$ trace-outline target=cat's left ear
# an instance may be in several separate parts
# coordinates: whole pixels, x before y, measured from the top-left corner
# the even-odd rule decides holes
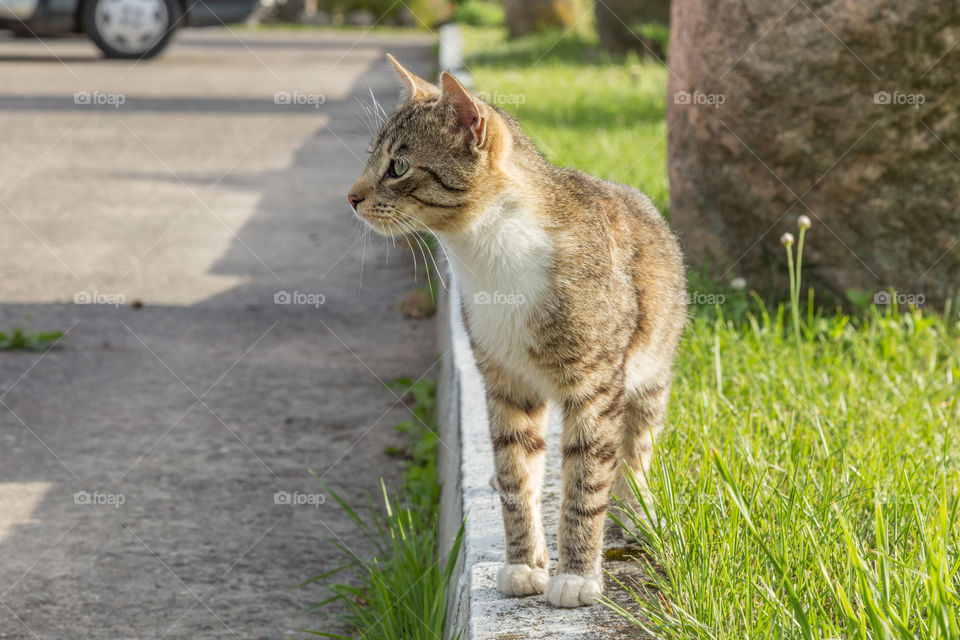
[[[413,100],[421,100],[437,96],[439,92],[437,87],[419,77],[412,73],[400,64],[391,54],[387,53],[386,56],[392,65],[403,86],[401,93],[401,102],[407,102]]]
[[[482,147],[486,139],[487,131],[487,119],[483,103],[469,93],[450,72],[445,71],[441,74],[442,94],[442,100],[455,115],[458,123],[473,146]]]

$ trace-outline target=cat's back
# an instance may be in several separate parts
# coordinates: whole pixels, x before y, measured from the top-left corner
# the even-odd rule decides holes
[[[661,269],[683,274],[683,263],[678,238],[648,196],[630,186],[589,175],[574,169],[552,167],[545,174],[545,184],[556,232],[571,235],[580,247],[600,251],[627,251],[638,260],[652,259],[657,261]]]

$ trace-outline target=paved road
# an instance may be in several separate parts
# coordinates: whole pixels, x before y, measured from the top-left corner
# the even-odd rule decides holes
[[[410,251],[362,236],[343,197],[360,169],[368,136],[357,98],[369,103],[369,89],[389,106],[397,90],[383,56],[387,49],[426,75],[432,70],[429,38],[206,30],[184,33],[161,60],[139,63],[102,61],[84,40],[0,41],[0,330],[18,326],[68,331],[65,341],[47,354],[0,351],[0,638],[90,639],[151,638],[282,638],[299,628],[329,629],[329,618],[301,610],[325,594],[319,587],[291,590],[292,585],[338,563],[332,540],[359,547],[358,537],[332,500],[318,506],[275,504],[275,493],[323,494],[306,470],[313,469],[353,501],[398,474],[397,463],[383,453],[406,409],[381,381],[427,373],[436,358],[433,322],[402,319],[396,305],[415,284]],[[274,304],[278,292],[300,293],[293,304]]]

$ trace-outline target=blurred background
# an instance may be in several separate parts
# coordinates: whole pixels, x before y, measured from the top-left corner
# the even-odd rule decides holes
[[[437,302],[448,277],[442,248],[425,235],[391,243],[370,234],[352,216],[345,195],[365,164],[367,143],[397,99],[398,86],[386,52],[426,79],[448,66],[482,98],[514,115],[548,160],[644,190],[679,233],[689,265],[691,321],[680,358],[668,432],[652,486],[663,517],[689,546],[651,537],[648,555],[665,570],[652,578],[661,597],[622,590],[612,597],[672,637],[773,637],[796,622],[796,603],[810,608],[819,637],[875,637],[850,620],[912,620],[907,637],[940,637],[923,620],[955,620],[957,575],[960,337],[956,296],[960,287],[960,5],[953,0],[740,0],[596,0],[0,0],[0,599],[0,638],[285,638],[305,627],[357,637],[415,637],[378,628],[391,606],[343,587],[329,606],[304,613],[330,594],[323,581],[290,587],[378,548],[332,496],[358,506],[384,482],[416,522],[418,555],[373,576],[396,579],[395,592],[444,599],[434,557],[439,557],[436,455],[460,455],[436,435],[432,385],[443,365]],[[897,566],[883,600],[872,591],[883,557]],[[439,635],[444,613],[436,620],[398,622]],[[762,540],[788,541],[773,562]],[[755,530],[734,513],[755,504]],[[751,603],[749,616],[730,603]]]

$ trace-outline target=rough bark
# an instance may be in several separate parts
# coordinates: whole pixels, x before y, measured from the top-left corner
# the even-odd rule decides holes
[[[695,264],[709,264],[714,277],[746,276],[750,286],[769,289],[786,281],[785,256],[777,238],[785,231],[796,231],[796,217],[806,214],[814,221],[805,255],[807,272],[821,292],[830,291],[842,298],[848,288],[875,293],[889,288],[922,297],[929,306],[953,297],[960,285],[960,84],[960,5],[953,0],[789,0],[740,0],[735,8],[708,0],[673,0],[668,105],[671,218],[683,237],[688,258]]]

